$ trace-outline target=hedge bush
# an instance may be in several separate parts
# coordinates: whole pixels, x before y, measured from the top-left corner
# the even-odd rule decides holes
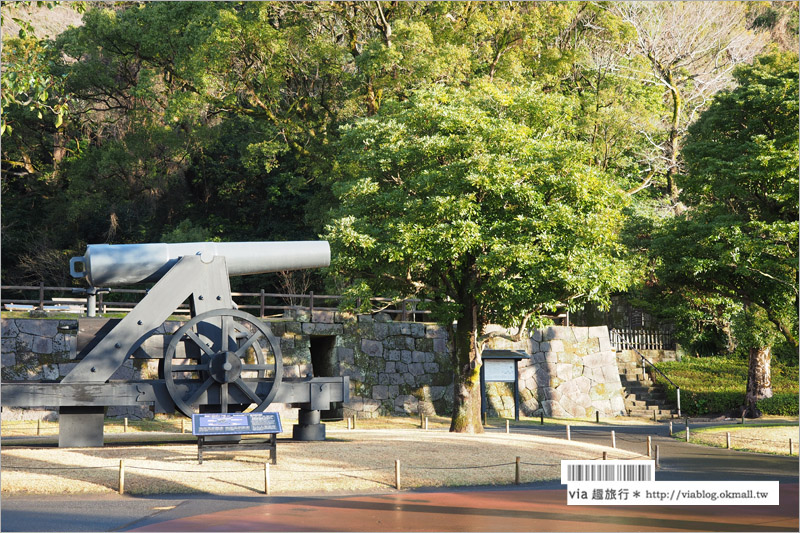
[[[699,357],[685,356],[678,362],[664,362],[656,365],[681,388],[681,410],[683,415],[694,416],[724,414],[738,409],[743,405],[746,391],[748,365],[746,360],[720,357]],[[773,397],[758,402],[759,409],[766,415],[798,416],[798,366],[786,366],[773,360],[771,370]],[[677,404],[677,390],[660,375],[656,375],[656,381],[666,387],[668,401]]]

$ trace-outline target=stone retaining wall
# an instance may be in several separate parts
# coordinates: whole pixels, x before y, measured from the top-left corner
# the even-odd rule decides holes
[[[452,408],[453,386],[448,335],[445,328],[429,323],[394,322],[386,315],[355,315],[337,312],[315,311],[312,322],[307,312],[292,312],[283,319],[267,322],[281,343],[285,378],[304,377],[313,373],[311,350],[312,338],[333,336],[333,369],[338,375],[351,377],[350,401],[344,405],[344,416],[372,417],[401,414],[449,415]],[[615,354],[609,343],[607,327],[552,327],[534,331],[530,339],[516,343],[498,338],[492,340],[489,348],[522,350],[532,355],[519,363],[520,412],[528,416],[583,417],[598,411],[604,416],[624,415],[624,403]],[[2,319],[2,381],[61,379],[74,367],[74,337],[58,330],[59,326],[75,326],[75,320]],[[491,383],[486,385],[490,413],[512,418],[515,406],[510,384]],[[111,379],[153,379],[157,377],[158,360],[129,360],[114,375]],[[153,417],[146,408],[109,408],[109,416]],[[161,333],[173,333],[181,323],[166,323]]]

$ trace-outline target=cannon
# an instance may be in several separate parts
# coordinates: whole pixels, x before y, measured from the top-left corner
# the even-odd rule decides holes
[[[59,447],[103,446],[103,418],[106,406],[152,406],[157,413],[179,412],[189,417],[197,413],[263,411],[274,402],[300,406],[300,419],[292,434],[299,440],[324,440],[324,425],[320,423],[320,411],[330,409],[333,402],[346,402],[350,393],[348,377],[284,379],[280,343],[266,323],[236,308],[231,295],[229,276],[323,267],[330,263],[330,250],[326,241],[296,241],[292,242],[178,243],[158,243],[119,245],[89,245],[84,256],[71,258],[70,275],[88,280],[89,287],[155,283],[127,316],[117,320],[87,319],[88,323],[79,322],[77,365],[58,383],[3,383],[2,406],[55,407],[59,409]],[[128,358],[159,359],[159,379],[118,381],[110,379]],[[164,321],[188,299],[191,318],[172,335],[157,334]]]

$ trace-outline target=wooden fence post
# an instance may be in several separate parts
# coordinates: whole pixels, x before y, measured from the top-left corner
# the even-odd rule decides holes
[[[401,490],[400,471],[400,460],[396,458],[395,465],[395,486],[397,490]]]
[[[124,494],[125,476],[124,460],[120,458],[119,469],[119,494],[122,495]]]
[[[616,449],[616,441],[615,432],[613,429],[611,432],[612,445],[613,446],[611,447]]]
[[[521,481],[520,465],[520,461],[521,459],[518,455],[516,458],[515,469],[516,467],[515,474],[515,485],[519,485]]]

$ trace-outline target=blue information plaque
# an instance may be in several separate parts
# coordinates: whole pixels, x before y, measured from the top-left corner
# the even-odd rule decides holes
[[[216,435],[270,434],[282,433],[282,427],[279,414],[270,412],[253,413],[192,414],[192,433],[197,436]]]

